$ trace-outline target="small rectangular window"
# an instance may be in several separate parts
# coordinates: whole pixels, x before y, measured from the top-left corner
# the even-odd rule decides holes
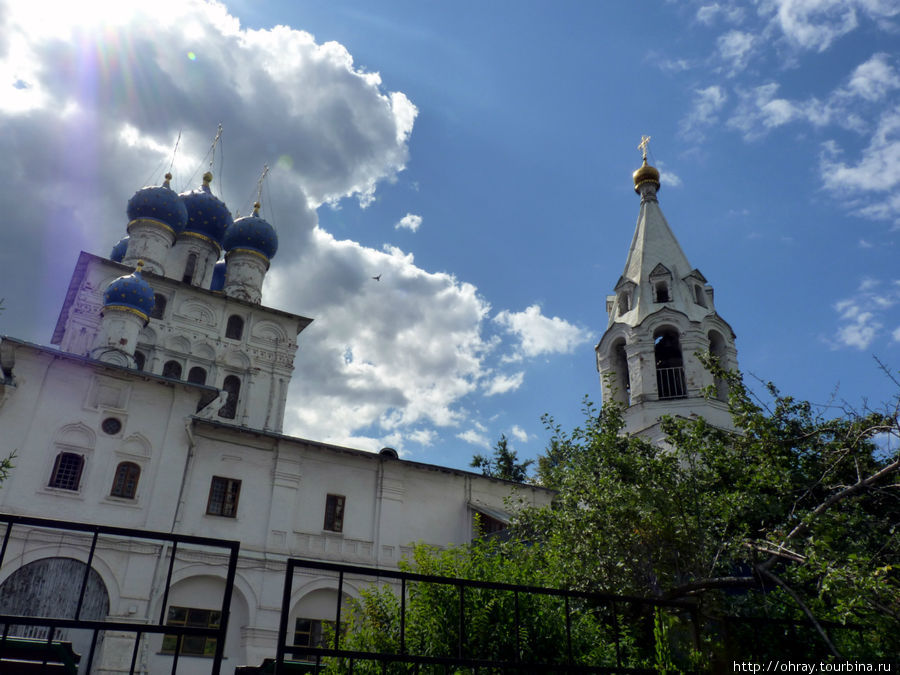
[[[212,610],[170,606],[168,612],[166,625],[208,628],[219,628],[221,621],[221,612],[217,610]],[[197,656],[214,657],[217,645],[217,639],[213,637],[183,635],[179,654]],[[178,643],[178,636],[173,634],[165,634],[163,640],[161,653],[168,654],[174,654]]]
[[[655,287],[656,293],[656,302],[660,303],[671,302],[668,285],[665,281],[661,281],[656,283]]]
[[[236,514],[241,483],[241,480],[213,476],[211,484],[206,514],[235,518]]]
[[[140,467],[136,464],[132,462],[123,462],[118,465],[110,494],[112,496],[130,499],[134,499],[136,494],[136,489],[140,475]]]
[[[326,498],[326,503],[324,529],[336,532],[342,532],[345,503],[346,498],[343,496],[328,494]]]
[[[79,489],[80,481],[84,463],[84,458],[80,455],[74,453],[62,452],[56,458],[50,481],[48,487],[77,491]]]

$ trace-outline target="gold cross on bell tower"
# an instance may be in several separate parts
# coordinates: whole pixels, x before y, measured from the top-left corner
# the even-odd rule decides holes
[[[643,160],[646,161],[647,159],[647,149],[649,142],[651,138],[650,136],[642,135],[641,140],[638,146],[638,149],[641,150]]]

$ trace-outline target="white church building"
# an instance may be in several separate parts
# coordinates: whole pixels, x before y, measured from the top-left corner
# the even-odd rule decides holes
[[[240,541],[240,555],[234,582],[222,673],[275,656],[285,565],[289,557],[394,569],[416,541],[441,546],[469,542],[479,529],[502,529],[509,514],[509,496],[528,504],[549,504],[550,490],[489,478],[471,472],[403,460],[390,448],[377,454],[284,435],[282,425],[298,336],[312,320],[261,304],[263,280],[277,251],[277,232],[258,213],[234,221],[226,205],[211,192],[208,172],[200,189],[178,195],[165,184],[141,189],[127,202],[128,233],[107,258],[81,252],[49,348],[4,336],[0,342],[0,455],[15,454],[13,471],[0,487],[0,514],[14,514]],[[161,613],[171,625],[217,626],[227,571],[223,555],[182,548],[174,557],[168,594],[159,599],[167,548],[102,537],[95,549],[80,617],[152,624]],[[71,609],[86,565],[90,536],[17,527],[5,541],[0,572],[0,613],[58,617]],[[135,636],[106,631],[90,669],[95,673],[128,673],[133,656],[139,673],[169,673],[176,645],[170,636],[144,634],[135,650]],[[296,644],[316,647],[326,621],[333,620],[338,590],[335,577],[309,572],[295,583],[288,622]],[[215,641],[198,638],[185,640],[178,655],[177,673],[207,673]],[[88,652],[91,637],[61,630],[56,639],[70,639],[76,652]],[[358,596],[360,583],[349,577],[342,584],[344,597]],[[47,630],[19,629],[17,635],[47,636]]]
[[[277,231],[258,214],[233,220],[227,206],[211,192],[212,174],[204,175],[202,188],[178,195],[165,184],[139,190],[127,203],[127,235],[106,258],[81,252],[49,347],[7,337],[0,338],[0,456],[15,452],[14,469],[0,487],[0,512],[240,541],[223,672],[275,656],[286,559],[293,557],[394,569],[416,541],[442,546],[470,542],[479,523],[488,530],[501,529],[508,518],[509,496],[528,504],[549,504],[550,490],[493,479],[470,472],[404,460],[388,448],[377,454],[284,435],[282,424],[299,335],[312,320],[261,304],[263,280],[277,252]],[[609,324],[595,351],[605,397],[623,403],[628,431],[659,439],[659,415],[703,416],[720,427],[730,425],[723,394],[708,400],[701,389],[715,383],[696,358],[697,351],[712,351],[729,369],[737,366],[733,331],[715,310],[712,286],[689,262],[661,212],[657,198],[660,174],[648,162],[633,175],[641,207],[625,268],[606,304]],[[216,625],[225,580],[223,557],[186,548],[174,556],[170,590],[162,601],[158,593],[166,565],[164,546],[104,539],[96,546],[83,607],[86,618],[110,617],[140,625],[164,615],[171,625]],[[70,600],[73,579],[80,581],[91,537],[18,527],[8,536],[0,566],[0,613],[48,615]],[[145,634],[135,647],[135,636],[107,631],[91,670],[100,674],[128,672],[133,657],[139,673],[169,672],[176,647],[168,636]],[[314,646],[334,613],[337,589],[334,577],[309,572],[294,586],[288,622],[297,645]],[[179,654],[178,673],[209,673],[210,641],[185,641]],[[342,586],[345,596],[358,596],[359,584],[349,577]],[[73,635],[74,651],[85,652],[90,645]]]

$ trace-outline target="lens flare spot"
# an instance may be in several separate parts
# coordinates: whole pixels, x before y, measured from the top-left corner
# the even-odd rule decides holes
[[[193,61],[196,60],[196,55],[193,51],[189,51],[187,54],[188,59]]]
[[[281,169],[285,169],[290,170],[293,166],[293,158],[286,154],[282,154],[278,159],[276,163],[276,166]]]

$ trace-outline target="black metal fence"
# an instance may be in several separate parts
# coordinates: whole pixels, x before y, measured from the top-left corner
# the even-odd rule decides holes
[[[66,660],[57,637],[60,629],[91,630],[91,643],[87,654],[79,655],[84,672],[91,673],[99,638],[106,630],[134,634],[134,645],[129,673],[135,672],[142,637],[147,634],[161,634],[175,637],[171,673],[177,673],[179,657],[185,638],[213,638],[216,642],[210,665],[212,675],[220,675],[240,542],[201,537],[5,514],[0,514],[0,522],[6,525],[0,552],[0,568],[3,564],[15,527],[24,536],[33,536],[33,532],[55,532],[68,537],[87,551],[82,578],[70,580],[72,584],[78,584],[77,603],[71,616],[34,616],[0,613],[0,672],[14,672],[3,660],[19,662],[19,672],[27,672],[23,661],[30,661],[38,668],[34,672],[52,672],[48,665],[57,659]],[[87,619],[82,616],[89,578],[100,542],[119,545],[136,541],[156,543],[161,560],[169,559],[162,593],[152,594],[152,588],[148,588],[148,601],[151,607],[158,599],[160,609],[157,621],[139,623],[110,619]],[[221,609],[221,619],[218,627],[211,627],[167,625],[166,613],[176,554],[179,548],[214,550],[227,559],[227,570]],[[33,640],[18,638],[10,634],[15,626],[41,627],[47,629],[46,648],[42,648]],[[55,671],[66,672],[65,665]]]
[[[321,672],[326,664],[342,673],[455,673],[460,669],[473,673],[515,672],[532,673],[656,673],[659,655],[654,653],[663,641],[666,650],[679,641],[686,651],[699,648],[700,621],[695,603],[690,603],[469,580],[290,558],[287,564],[276,659],[269,673]],[[371,589],[390,589],[399,602],[399,625],[390,626],[394,639],[390,647],[360,649],[345,632],[346,613],[342,611],[345,582],[350,579]],[[295,571],[312,570],[335,578],[337,590],[333,627],[324,646],[295,645],[289,623]],[[443,595],[444,606],[448,608],[443,629],[452,636],[447,654],[424,653],[410,643],[407,616],[411,593],[421,592],[423,586],[448,590]],[[474,633],[484,633],[483,623],[475,631],[469,630],[467,613],[475,614],[478,607],[502,595],[505,601],[497,623],[489,627],[490,655]],[[544,619],[559,620],[558,643],[536,655],[530,648],[526,627]],[[582,634],[582,644],[577,646],[579,629],[588,613],[592,618],[592,639],[597,639],[596,627],[601,625],[606,649],[595,643],[586,651]],[[433,652],[433,641],[425,651]]]

